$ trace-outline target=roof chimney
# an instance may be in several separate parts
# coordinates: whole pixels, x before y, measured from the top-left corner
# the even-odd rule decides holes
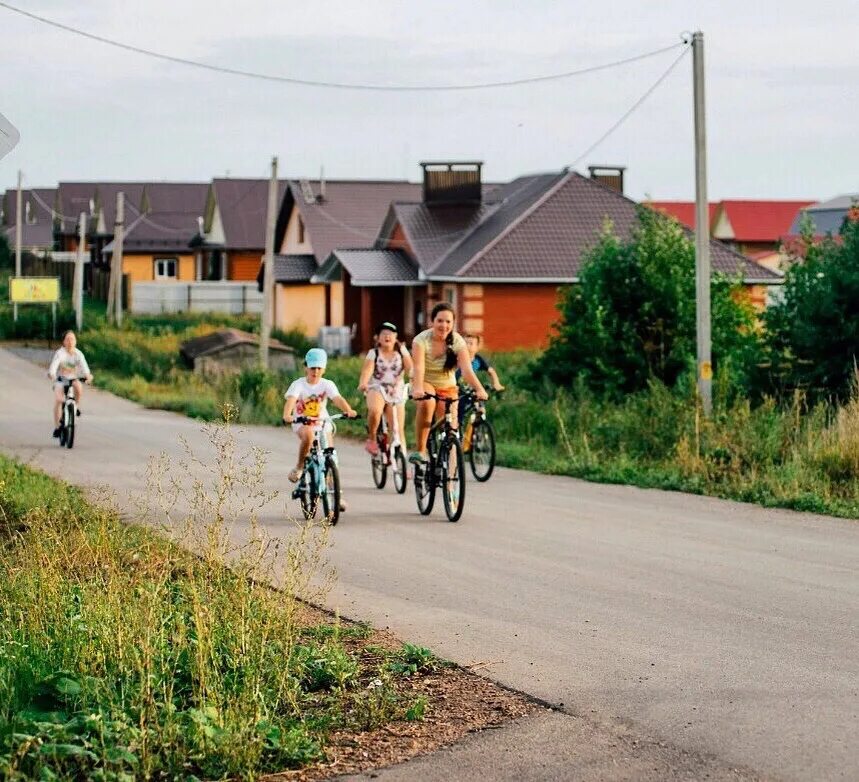
[[[624,193],[624,176],[625,166],[601,165],[593,165],[588,167],[590,178],[600,183],[621,193]]]
[[[470,162],[422,162],[423,174],[423,201],[427,204],[480,204],[482,197],[482,186],[481,177],[482,161]]]

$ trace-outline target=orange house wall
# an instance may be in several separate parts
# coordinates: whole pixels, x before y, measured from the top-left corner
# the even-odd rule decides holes
[[[235,251],[229,253],[227,275],[227,280],[238,281],[256,281],[259,270],[264,250],[253,250],[251,251]]]
[[[556,306],[559,294],[557,284],[506,284],[484,283],[483,288],[483,338],[488,351],[501,351],[522,348],[543,348],[547,345],[552,326],[559,316]]]

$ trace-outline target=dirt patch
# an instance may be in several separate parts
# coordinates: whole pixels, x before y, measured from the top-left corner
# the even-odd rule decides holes
[[[525,697],[505,689],[462,667],[450,665],[433,672],[400,679],[399,693],[408,698],[426,697],[427,707],[423,719],[416,721],[397,721],[371,731],[358,732],[345,730],[333,733],[325,749],[326,760],[303,769],[262,776],[264,782],[286,782],[320,780],[342,775],[359,773],[394,765],[452,744],[471,733],[500,726],[509,721],[535,712],[543,708]],[[396,650],[403,642],[384,631],[373,631],[368,638],[343,640],[345,645],[360,654],[373,655],[360,650],[376,647]],[[332,621],[331,615],[316,609],[308,609],[308,625]]]

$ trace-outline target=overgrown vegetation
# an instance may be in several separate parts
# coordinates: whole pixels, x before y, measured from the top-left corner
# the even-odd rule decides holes
[[[175,542],[140,527],[121,524],[116,513],[90,504],[75,489],[0,456],[0,779],[91,780],[254,778],[264,772],[300,767],[321,758],[332,731],[372,729],[394,720],[421,719],[427,699],[410,695],[406,680],[438,665],[432,654],[415,646],[391,650],[368,646],[369,628],[331,623],[306,625],[299,597],[309,593],[312,575],[319,572],[325,529],[297,523],[291,539],[270,541],[256,524],[255,513],[264,500],[261,453],[237,454],[227,426],[210,429],[215,456],[208,462],[191,453],[183,469],[169,474],[187,476],[187,484],[175,484],[157,459],[150,467],[150,477]],[[244,543],[232,539],[231,523],[250,514],[250,536]],[[289,563],[278,574],[286,591],[275,591],[266,586],[275,563]]]

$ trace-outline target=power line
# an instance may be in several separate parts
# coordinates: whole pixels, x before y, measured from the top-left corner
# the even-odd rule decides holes
[[[687,47],[689,43],[685,39],[679,43],[611,62],[558,73],[493,82],[437,85],[391,85],[333,82],[269,74],[215,65],[162,53],[103,37],[21,9],[0,0],[0,7],[58,29],[110,46],[161,60],[230,75],[307,87],[361,91],[394,92],[446,92],[475,90],[527,85],[564,79],[610,69],[660,55],[680,47]]]
[[[612,126],[569,165],[570,168],[574,167],[584,159],[626,121],[647,99],[665,80],[688,52],[690,47],[686,46],[681,53],[670,65],[666,70],[645,92]]]

